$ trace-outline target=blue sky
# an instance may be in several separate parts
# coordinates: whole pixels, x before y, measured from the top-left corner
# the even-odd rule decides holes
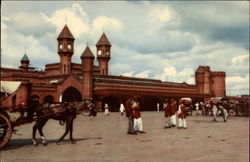
[[[33,2],[9,2],[3,1],[1,8],[1,34],[2,66],[7,67],[18,67],[25,50],[30,60],[31,65],[40,68],[44,68],[45,64],[59,62],[59,58],[57,52],[57,41],[56,39],[66,22],[75,38],[75,52],[73,56],[73,62],[80,63],[80,56],[86,47],[87,41],[95,56],[96,52],[95,44],[104,30],[112,45],[110,68],[111,75],[122,75],[145,78],[159,79],[165,81],[186,82],[194,85],[194,79],[193,74],[199,65],[210,66],[212,71],[225,71],[227,75],[226,81],[227,95],[234,95],[249,94],[249,2],[246,1],[238,2],[231,1],[227,2],[201,2],[195,1],[189,2],[165,1],[167,2],[139,1],[134,2],[128,1],[103,1],[91,2],[89,1],[77,2],[57,1],[51,2],[47,1]]]

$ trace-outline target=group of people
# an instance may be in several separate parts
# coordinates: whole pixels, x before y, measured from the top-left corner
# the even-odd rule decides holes
[[[179,107],[177,104],[177,101],[174,99],[166,99],[163,105],[163,107],[165,114],[166,121],[165,122],[165,128],[169,128],[177,126],[176,125],[176,114],[178,117],[178,127],[179,129],[183,128],[185,129],[187,128],[186,117],[186,107],[184,103],[182,102],[179,103]]]
[[[176,127],[177,122],[178,120],[178,128],[181,129],[187,129],[187,123],[186,119],[187,115],[187,111],[191,106],[192,108],[191,103],[187,104],[187,103],[181,100],[177,101],[176,99],[170,98],[168,100],[167,98],[163,104],[163,107],[165,118],[164,128],[169,128]],[[127,119],[128,117],[128,129],[127,133],[129,134],[136,135],[139,133],[146,133],[143,131],[143,127],[142,120],[140,110],[140,103],[138,99],[138,97],[133,97],[129,99],[123,104],[122,102],[120,105],[120,109],[121,117],[125,111],[126,115]],[[214,119],[216,122],[216,117],[217,115],[220,110],[223,114],[224,121],[226,122],[228,116],[227,111],[220,105],[212,104],[210,105],[211,109],[211,116],[212,114]],[[201,103],[198,103],[194,104],[196,112],[198,114],[199,107],[206,107],[208,105]],[[109,108],[107,103],[105,103],[104,106],[105,111],[104,112],[105,115],[109,115]],[[157,104],[157,111],[159,111],[159,104]]]

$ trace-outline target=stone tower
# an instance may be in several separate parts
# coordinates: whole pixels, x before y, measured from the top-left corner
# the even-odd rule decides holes
[[[27,55],[25,53],[21,60],[21,66],[19,68],[23,69],[24,71],[28,71],[29,69],[29,63],[30,61]]]
[[[58,53],[60,56],[60,73],[63,74],[67,74],[71,72],[71,58],[74,52],[74,40],[75,40],[73,36],[67,26],[66,24],[63,29],[57,38],[58,42]]]
[[[224,97],[226,96],[225,81],[226,73],[221,71],[214,71],[216,72],[211,72],[210,82],[211,86],[211,93],[216,97]]]
[[[82,64],[82,81],[83,79],[82,88],[82,95],[84,99],[89,99],[93,97],[93,64],[94,56],[89,47],[87,46],[81,56]]]
[[[226,93],[225,82],[226,73],[221,71],[216,72],[210,71],[210,67],[208,66],[199,66],[195,73],[196,83],[196,85],[198,89],[201,94],[211,94],[215,97],[225,97]]]
[[[199,66],[195,73],[196,83],[196,84],[198,88],[200,93],[206,94],[210,94],[211,93],[210,90],[210,67],[208,66]]]
[[[109,73],[109,68],[108,70],[109,63],[111,52],[111,44],[105,34],[104,32],[96,44],[97,52],[97,58],[99,65],[100,71],[102,75],[108,75]]]

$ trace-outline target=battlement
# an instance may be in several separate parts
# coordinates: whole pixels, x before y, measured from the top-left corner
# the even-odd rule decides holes
[[[197,68],[196,73],[202,73],[208,71],[209,73],[210,69],[210,66],[203,66],[199,65],[198,70]]]
[[[213,71],[215,72],[211,72],[211,76],[213,77],[214,76],[218,76],[225,77],[226,75],[226,73],[222,71]]]

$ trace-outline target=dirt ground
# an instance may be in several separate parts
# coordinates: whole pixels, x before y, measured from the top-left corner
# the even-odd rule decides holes
[[[71,144],[68,140],[68,135],[62,144],[56,144],[56,140],[64,133],[64,126],[60,126],[58,121],[50,120],[44,128],[44,133],[49,143],[46,147],[41,144],[35,147],[32,145],[31,136],[34,123],[16,127],[18,135],[13,135],[9,144],[5,149],[1,151],[0,156],[1,162],[79,162],[110,162],[108,161],[117,162],[121,161],[128,162],[132,161],[161,162],[168,162],[177,161],[194,162],[198,161],[205,162],[247,162],[249,159],[249,118],[243,117],[230,117],[225,124],[220,116],[217,122],[212,121],[212,117],[198,115],[196,116],[188,116],[187,121],[188,129],[176,129],[178,128],[163,129],[164,121],[163,112],[142,112],[143,127],[147,134],[129,135],[126,133],[128,124],[126,117],[119,114],[121,113],[112,113],[105,117],[103,113],[99,113],[96,117],[78,116],[74,124],[74,131],[73,135],[77,144]],[[40,137],[37,132],[37,136],[40,141]]]

